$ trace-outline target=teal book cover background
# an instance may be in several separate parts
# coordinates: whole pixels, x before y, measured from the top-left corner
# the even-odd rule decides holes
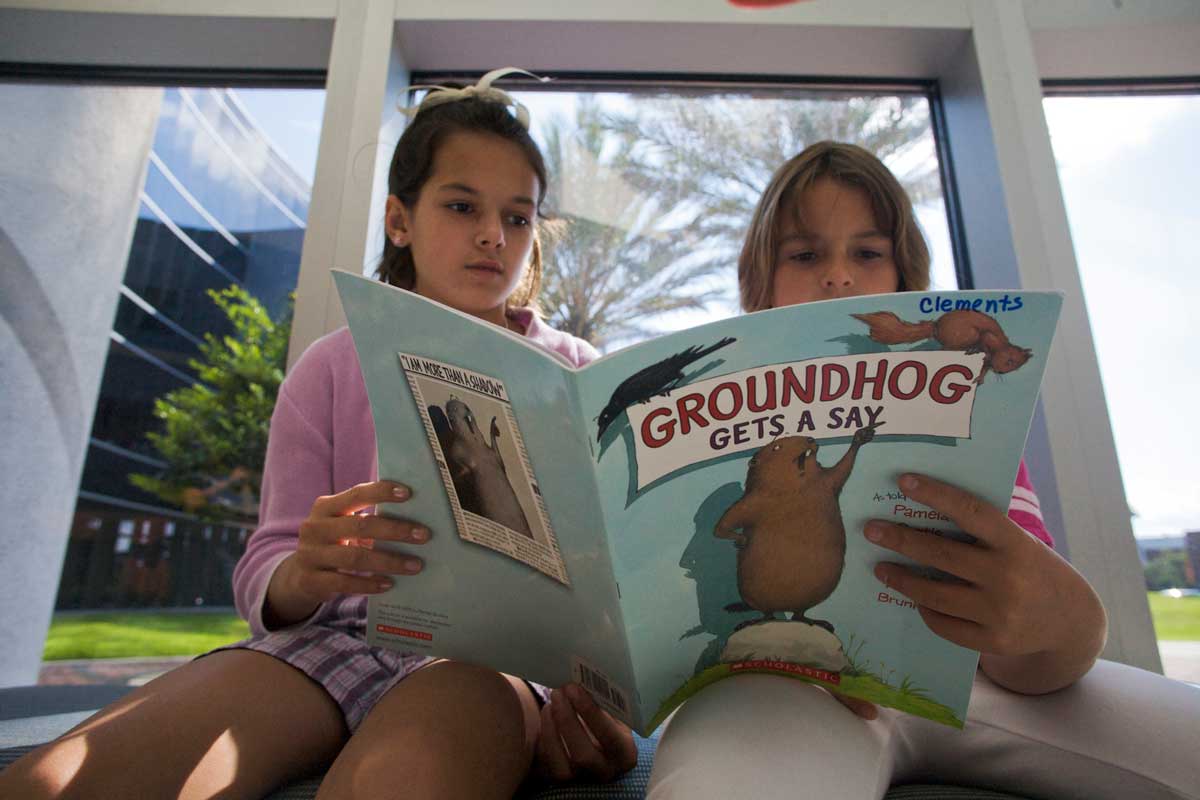
[[[336,277],[362,366],[376,422],[381,475],[413,485],[413,501],[385,510],[428,523],[435,536],[420,552],[427,568],[371,603],[370,634],[380,644],[481,663],[549,685],[581,681],[607,709],[646,733],[679,702],[711,681],[744,670],[778,671],[957,726],[964,717],[978,655],[929,633],[912,604],[874,579],[873,564],[898,557],[865,541],[861,527],[870,518],[892,519],[936,531],[954,527],[901,495],[894,480],[904,470],[938,475],[1006,509],[1061,303],[1056,292],[906,293],[830,301],[736,317],[644,342],[576,370],[519,337],[398,289],[339,272]],[[477,505],[473,480],[482,484],[481,470],[460,468],[455,452],[497,456],[521,515]],[[987,329],[974,345],[958,341],[969,323]],[[786,455],[787,468],[768,465],[772,447]],[[797,597],[790,585],[808,582],[816,591]],[[753,492],[752,458],[763,465]],[[767,475],[782,483],[767,492]]]

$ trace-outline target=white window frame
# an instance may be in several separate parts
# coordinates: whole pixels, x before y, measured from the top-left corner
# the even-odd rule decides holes
[[[379,249],[383,172],[403,119],[393,111],[411,70],[485,70],[510,64],[539,71],[795,75],[803,78],[935,79],[940,87],[950,163],[973,277],[979,288],[1022,286],[1063,291],[1066,300],[1028,449],[1039,492],[1063,547],[1100,593],[1111,617],[1107,658],[1161,671],[1056,168],[1041,103],[1043,79],[1126,79],[1200,76],[1200,4],[1185,0],[914,0],[815,0],[754,12],[714,0],[611,0],[603,4],[541,0],[429,2],[420,0],[210,0],[204,3],[175,0],[0,0],[0,62],[184,68],[327,69],[325,115],[298,287],[291,357],[343,321],[328,274],[331,267],[370,269]]]

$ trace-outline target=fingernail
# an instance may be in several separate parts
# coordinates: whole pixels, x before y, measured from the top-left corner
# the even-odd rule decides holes
[[[870,542],[879,543],[883,538],[883,529],[879,524],[872,522],[866,525],[864,529],[864,535]]]
[[[915,475],[909,474],[904,474],[899,480],[899,487],[907,491],[918,489],[918,479]]]
[[[415,559],[408,559],[404,561],[404,568],[406,572],[413,573],[418,572],[422,566],[422,561]]]
[[[429,536],[428,530],[420,526],[414,526],[410,532],[410,538],[414,541],[419,542],[423,542],[427,540]]]
[[[410,495],[410,489],[405,486],[397,486],[393,488],[393,496],[398,500],[407,500]]]
[[[393,582],[389,580],[379,580],[376,585],[379,591],[386,591],[393,587]]]
[[[873,571],[875,577],[882,583],[890,588],[890,584],[888,582],[888,571],[881,565],[877,565]]]

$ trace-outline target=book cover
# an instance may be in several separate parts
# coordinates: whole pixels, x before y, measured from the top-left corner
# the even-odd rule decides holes
[[[434,534],[419,551],[427,567],[370,600],[367,637],[374,644],[478,663],[550,686],[577,681],[608,711],[646,735],[681,701],[715,680],[744,671],[776,672],[961,728],[979,655],[930,633],[911,602],[882,585],[870,571],[877,561],[903,559],[864,540],[862,526],[879,517],[960,538],[950,521],[900,494],[894,479],[910,469],[940,477],[1007,509],[1061,302],[1058,293],[1010,291],[900,293],[812,303],[729,318],[625,348],[578,369],[515,334],[405,291],[347,273],[334,273],[372,402],[381,476],[411,485],[413,499],[380,511],[423,522]]]

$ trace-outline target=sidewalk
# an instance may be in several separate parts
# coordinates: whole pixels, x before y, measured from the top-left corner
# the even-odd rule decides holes
[[[118,684],[131,685],[142,685],[162,673],[190,660],[191,656],[175,657],[106,659],[44,662],[40,670],[38,683],[44,685]],[[1158,644],[1165,674],[1169,677],[1200,685],[1200,641],[1190,642],[1167,641]]]
[[[1195,684],[1200,685],[1200,641],[1166,641],[1158,643],[1163,665],[1164,674],[1170,677]]]
[[[193,656],[177,657],[90,659],[43,662],[39,672],[38,685],[50,685],[118,684],[138,686],[179,665],[191,660]]]

